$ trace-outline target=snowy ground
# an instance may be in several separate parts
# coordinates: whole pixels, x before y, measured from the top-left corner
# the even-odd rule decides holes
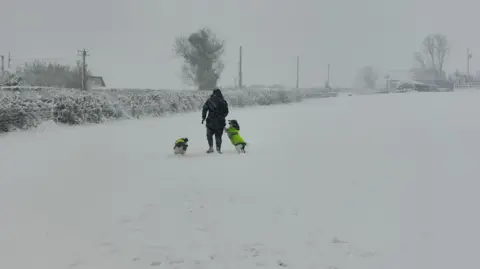
[[[250,143],[247,156],[236,155],[226,140],[224,155],[205,155],[206,144],[200,112],[163,118],[70,128],[49,126],[44,132],[13,133],[0,137],[0,269],[113,268],[209,268],[314,268],[403,269],[476,268],[479,236],[478,195],[480,136],[479,112],[480,92],[462,91],[450,93],[415,93],[342,97],[307,101],[297,104],[231,110],[231,116],[240,122],[244,138]],[[171,156],[174,139],[186,135],[190,140],[189,156],[179,158]]]

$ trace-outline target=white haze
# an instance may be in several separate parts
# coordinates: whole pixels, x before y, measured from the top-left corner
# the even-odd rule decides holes
[[[221,85],[232,85],[237,72],[238,46],[244,45],[244,82],[248,84],[274,84],[295,85],[295,73],[296,55],[301,57],[301,87],[324,85],[328,63],[332,64],[332,83],[336,86],[350,86],[358,69],[365,65],[373,65],[382,70],[405,70],[413,66],[412,52],[421,50],[422,40],[427,34],[441,32],[451,40],[452,52],[444,67],[450,72],[458,68],[462,71],[466,70],[465,49],[471,47],[474,55],[471,65],[472,74],[478,67],[475,58],[476,50],[480,51],[480,39],[475,33],[475,22],[480,4],[473,0],[461,0],[454,2],[440,2],[432,0],[415,1],[371,0],[364,1],[344,0],[311,1],[305,0],[265,0],[261,1],[245,0],[183,0],[101,1],[87,0],[74,2],[62,0],[4,0],[0,9],[0,31],[2,38],[0,45],[0,54],[12,53],[12,66],[18,66],[26,60],[38,59],[57,60],[63,63],[73,63],[77,58],[76,49],[86,48],[91,52],[88,61],[94,73],[103,76],[110,87],[159,88],[175,89],[184,87],[179,76],[181,60],[174,57],[171,46],[175,37],[188,34],[204,26],[209,26],[228,42],[225,58],[226,68],[220,81]]]

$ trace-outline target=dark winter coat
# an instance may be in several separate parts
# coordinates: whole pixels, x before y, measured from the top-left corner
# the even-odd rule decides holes
[[[212,94],[203,106],[202,113],[202,120],[206,120],[206,127],[213,130],[223,130],[226,125],[226,118],[229,112],[228,104],[224,98],[223,95],[219,89],[215,89]],[[208,116],[206,115],[208,111]]]

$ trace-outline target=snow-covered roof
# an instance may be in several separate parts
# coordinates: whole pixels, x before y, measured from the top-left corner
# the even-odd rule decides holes
[[[105,87],[106,85],[104,81],[103,77],[99,76],[89,76],[88,78],[88,82],[93,84],[97,86]]]
[[[403,84],[409,84],[424,85],[426,86],[429,85],[418,81],[412,80],[400,80],[396,83]]]

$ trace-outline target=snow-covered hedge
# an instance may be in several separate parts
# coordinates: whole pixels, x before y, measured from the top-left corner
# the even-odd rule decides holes
[[[210,91],[178,91],[156,90],[125,90],[105,89],[93,91],[81,91],[74,89],[60,89],[56,88],[11,86],[13,87],[2,87],[0,91],[0,133],[19,129],[23,130],[38,126],[42,122],[53,120],[57,123],[75,125],[86,123],[101,123],[108,120],[119,119],[139,118],[149,116],[162,116],[168,114],[199,110],[211,93]],[[267,90],[263,89],[233,90],[222,90],[230,106],[239,107],[297,102],[303,99],[310,98],[332,97],[338,95],[325,89]]]

